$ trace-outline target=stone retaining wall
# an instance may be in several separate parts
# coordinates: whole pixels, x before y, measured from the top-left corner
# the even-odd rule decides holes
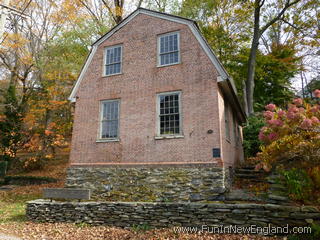
[[[115,201],[145,201],[160,202],[189,201],[193,202],[198,201],[208,201],[219,200],[223,198],[223,193],[229,188],[231,179],[230,170],[219,167],[213,167],[213,164],[184,164],[186,165],[168,166],[157,166],[149,167],[143,166],[123,167],[72,167],[68,169],[66,183],[66,187],[86,188],[92,190],[92,198],[96,200]]]
[[[317,208],[310,206],[299,207],[268,204],[233,204],[207,203],[188,203],[184,202],[176,203],[126,202],[53,202],[46,200],[35,200],[27,203],[27,216],[30,221],[51,222],[74,222],[78,223],[82,222],[97,225],[102,224],[123,227],[128,227],[138,225],[147,225],[151,227],[193,226],[201,226],[205,225],[209,226],[218,225],[233,225],[244,226],[255,225],[263,227],[268,225],[277,226],[304,226],[313,221],[319,223],[320,219],[320,213]]]

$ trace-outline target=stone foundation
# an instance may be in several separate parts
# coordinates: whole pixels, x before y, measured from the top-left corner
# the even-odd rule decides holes
[[[92,190],[92,198],[96,200],[113,201],[139,201],[168,202],[185,201],[189,202],[202,201],[211,201],[223,199],[223,194],[230,188],[231,177],[230,170],[217,167],[213,167],[213,164],[191,165],[186,165],[148,167],[144,166],[129,166],[125,167],[121,166],[103,167],[72,167],[68,169],[66,183],[66,187],[86,188]]]
[[[127,202],[53,202],[46,200],[37,200],[28,202],[26,211],[28,219],[32,221],[43,222],[64,222],[87,223],[97,225],[101,224],[122,227],[130,227],[138,225],[146,225],[151,227],[200,226],[206,225],[208,226],[219,225],[230,226],[228,225],[247,226],[254,225],[263,227],[268,226],[288,226],[293,227],[310,225],[311,222],[315,223],[319,223],[320,219],[320,212],[316,207],[308,206],[299,207],[268,204],[231,204],[209,203],[189,203],[185,202],[175,203]]]

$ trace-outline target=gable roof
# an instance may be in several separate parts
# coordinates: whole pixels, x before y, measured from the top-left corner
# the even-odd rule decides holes
[[[96,52],[99,45],[110,37],[129,22],[135,17],[140,14],[143,14],[159,18],[178,23],[188,25],[191,31],[194,35],[198,41],[204,51],[210,60],[217,70],[219,75],[218,79],[218,83],[226,81],[230,83],[228,85],[233,93],[232,95],[236,97],[235,101],[236,101],[242,116],[241,119],[245,118],[245,114],[237,97],[235,85],[233,80],[228,74],[223,66],[212,50],[208,43],[202,35],[198,26],[196,22],[192,20],[182,17],[160,12],[142,8],[138,8],[122,21],[108,32],[93,43],[91,50],[76,82],[68,99],[73,102],[77,101],[76,100],[76,93],[78,89],[86,71],[92,60],[92,59]]]

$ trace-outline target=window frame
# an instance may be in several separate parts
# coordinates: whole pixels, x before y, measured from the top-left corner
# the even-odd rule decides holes
[[[225,137],[228,142],[232,141],[231,140],[231,135],[230,120],[229,107],[227,102],[225,100],[224,105],[224,114],[225,122],[224,120],[225,124]]]
[[[106,99],[108,100],[103,100],[99,101],[100,106],[99,107],[99,126],[98,137],[97,142],[106,142],[119,141],[120,139],[120,109],[121,103],[120,99]],[[103,110],[103,104],[109,102],[118,102],[118,116],[117,137],[107,138],[102,138],[102,134]]]
[[[232,114],[233,118],[233,135],[234,135],[233,137],[235,145],[236,146],[238,146],[238,131],[237,133],[238,129],[238,124],[235,114]]]
[[[178,31],[173,31],[175,32],[171,32],[158,35],[157,40],[157,67],[162,67],[174,65],[182,63],[181,62],[180,45],[180,32]],[[178,62],[167,64],[165,64],[161,65],[161,53],[160,55],[161,44],[160,46],[161,37],[169,36],[170,35],[175,35],[173,34],[177,34],[177,38],[178,44],[177,42],[178,52]]]
[[[123,68],[123,44],[116,44],[118,45],[106,46],[104,49],[103,66],[103,77],[107,77],[117,75],[122,74]],[[121,48],[120,63],[120,72],[118,73],[108,74],[108,75],[106,74],[107,58],[107,50],[110,49],[118,48],[119,47]],[[113,63],[111,64],[107,64],[110,65],[116,64],[118,63]]]
[[[171,91],[169,92],[165,92],[157,93],[156,96],[156,115],[157,113],[156,120],[157,125],[156,134],[156,139],[169,138],[179,138],[183,137],[183,130],[182,132],[183,127],[183,123],[182,106],[181,102],[182,102],[181,98],[182,94],[182,91]],[[172,95],[176,95],[174,94],[178,94],[179,112],[179,133],[169,134],[160,134],[160,96]]]

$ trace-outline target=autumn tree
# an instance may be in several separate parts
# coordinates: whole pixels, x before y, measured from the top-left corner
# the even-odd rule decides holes
[[[65,0],[65,2],[69,2],[77,4],[79,3],[87,12],[93,21],[94,20],[95,24],[99,25],[102,30],[107,26],[111,27],[112,26],[121,22],[126,15],[125,11],[126,7],[134,10],[142,5],[143,0],[126,1],[124,0]],[[100,32],[100,35],[104,34],[106,32]]]
[[[65,15],[65,5],[58,5],[54,2],[50,1],[46,1],[34,0],[25,11],[29,15],[29,19],[23,25],[15,24],[13,29],[8,29],[0,50],[0,66],[3,73],[3,81],[7,81],[9,87],[11,99],[15,99],[15,109],[19,109],[19,118],[15,124],[18,128],[6,128],[10,131],[11,141],[13,141],[17,135],[23,133],[23,138],[19,141],[15,141],[15,149],[22,149],[29,152],[33,155],[25,161],[25,168],[40,167],[39,163],[51,157],[54,152],[54,147],[65,143],[65,137],[70,135],[71,124],[72,120],[70,103],[66,100],[78,72],[88,50],[86,47],[92,39],[91,31],[89,35],[90,41],[84,37],[75,38],[69,46],[70,51],[65,51],[57,57],[60,51],[53,52],[53,49],[62,50],[59,42],[55,42],[61,35],[64,31],[68,31],[75,28],[78,16],[73,14]],[[62,59],[71,51],[79,55],[69,57],[69,63],[57,60]],[[4,114],[4,122],[12,122],[10,116],[5,111]],[[82,51],[71,45],[76,42],[82,46]],[[67,71],[58,64],[65,64]],[[5,106],[10,106],[9,103],[4,102]],[[80,35],[86,35],[84,30]],[[75,63],[76,67],[70,63]],[[7,152],[5,148],[3,153]]]
[[[299,3],[302,0],[290,0],[278,1],[275,3],[269,3],[264,0],[255,0],[253,4],[254,5],[253,22],[253,32],[248,62],[248,66],[246,82],[246,95],[244,100],[246,112],[251,115],[254,111],[254,105],[253,107],[254,99],[254,84],[255,86],[254,78],[255,72],[256,58],[258,50],[259,42],[263,34],[274,24],[284,18],[287,10],[291,7]],[[262,23],[262,17],[264,21]],[[276,5],[276,7],[273,6]]]
[[[15,159],[18,150],[22,139],[22,122],[23,120],[22,115],[21,104],[20,106],[16,97],[16,92],[15,85],[11,83],[9,86],[5,95],[4,105],[5,105],[4,109],[3,119],[0,119],[0,148],[3,154],[1,160],[7,161],[10,167],[11,162]]]

